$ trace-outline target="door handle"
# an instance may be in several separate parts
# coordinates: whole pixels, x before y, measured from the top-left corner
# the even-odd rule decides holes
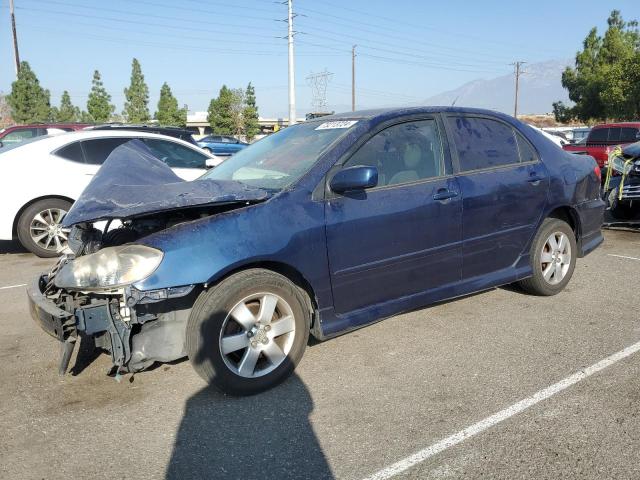
[[[433,196],[433,199],[437,201],[442,201],[447,200],[455,197],[459,194],[457,192],[442,188],[443,189],[439,189]]]
[[[539,184],[542,179],[542,177],[538,176],[538,175],[535,171],[531,171],[530,174],[529,178],[527,181],[533,185],[535,186]]]

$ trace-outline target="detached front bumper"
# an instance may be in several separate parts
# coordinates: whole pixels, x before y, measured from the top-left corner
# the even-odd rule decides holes
[[[62,342],[66,341],[69,337],[75,333],[75,316],[71,313],[59,308],[54,302],[46,298],[42,292],[46,284],[47,276],[43,275],[36,278],[28,285],[27,290],[29,309],[32,317],[40,326],[45,332]]]

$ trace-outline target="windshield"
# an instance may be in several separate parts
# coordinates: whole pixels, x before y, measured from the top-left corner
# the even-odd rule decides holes
[[[318,123],[320,122],[304,123],[289,127],[267,137],[238,152],[220,165],[207,172],[203,177],[218,180],[235,180],[249,185],[267,189],[282,189],[293,183],[303,176],[315,163],[319,155],[333,142],[340,137],[356,122],[352,121]]]

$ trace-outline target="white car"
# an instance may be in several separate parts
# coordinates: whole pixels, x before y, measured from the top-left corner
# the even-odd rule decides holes
[[[202,175],[208,167],[217,166],[222,160],[194,145],[176,138],[152,133],[132,131],[77,131],[54,136],[40,137],[0,150],[0,197],[2,208],[0,212],[0,240],[18,239],[25,248],[41,257],[54,257],[66,245],[66,235],[60,226],[61,220],[108,156],[118,146],[132,139],[138,139],[145,143],[155,156],[170,166],[176,175],[186,180],[193,180]]]

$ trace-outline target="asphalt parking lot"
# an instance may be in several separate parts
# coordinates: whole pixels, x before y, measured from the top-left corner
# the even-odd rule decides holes
[[[170,478],[248,479],[253,478],[409,478],[640,478],[640,362],[640,324],[638,317],[640,278],[640,232],[605,231],[606,243],[591,255],[578,261],[573,280],[564,292],[552,298],[531,297],[509,286],[402,315],[323,343],[311,343],[295,376],[276,389],[250,398],[229,398],[208,389],[185,360],[115,381],[106,375],[110,362],[107,356],[92,357],[83,353],[69,376],[57,376],[58,344],[36,326],[28,315],[24,283],[53,263],[22,252],[14,244],[1,245],[0,266],[0,478]],[[536,394],[553,385],[547,399]],[[534,398],[520,411],[517,402]]]

